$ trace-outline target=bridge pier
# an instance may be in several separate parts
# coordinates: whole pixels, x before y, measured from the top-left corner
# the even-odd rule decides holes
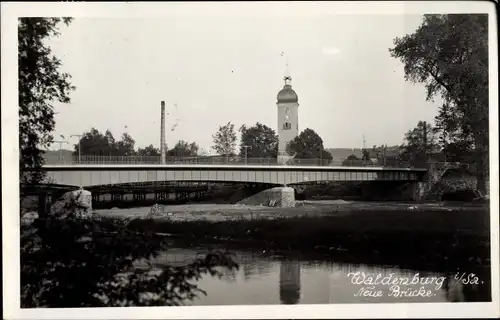
[[[261,205],[277,207],[295,207],[295,189],[290,187],[276,187],[264,190],[239,202],[240,204],[251,205]]]

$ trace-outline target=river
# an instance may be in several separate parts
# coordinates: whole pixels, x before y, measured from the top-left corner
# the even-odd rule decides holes
[[[467,280],[474,282],[470,275],[465,276],[413,270],[403,270],[389,266],[356,265],[326,260],[314,260],[291,258],[270,255],[265,252],[231,251],[240,267],[235,271],[224,271],[221,278],[205,275],[195,284],[207,294],[201,294],[192,301],[186,301],[185,305],[249,305],[272,304],[319,304],[342,303],[433,302],[459,302],[484,300],[485,293],[489,292],[489,286],[480,278],[475,278],[478,284],[466,284]],[[203,248],[195,249],[172,248],[156,259],[155,264],[186,265],[198,255],[207,251]]]
[[[277,255],[264,250],[256,251],[241,247],[231,251],[240,269],[230,272],[222,270],[223,276],[219,278],[204,274],[195,284],[207,293],[184,303],[188,305],[249,305],[272,304],[322,304],[335,303],[452,302],[487,301],[491,300],[489,266],[479,270],[450,274],[420,270],[414,268],[404,269],[391,265],[373,265],[369,256],[356,258],[364,264],[356,265],[334,260],[329,256],[316,260],[303,253],[298,256],[289,254]],[[227,205],[200,205],[162,206],[162,215],[173,221],[183,222],[200,220],[218,221],[242,217],[252,218],[259,217],[276,216],[276,208]],[[380,207],[378,212],[388,212],[392,210],[406,210],[414,208],[415,204],[397,203],[387,204],[361,203],[340,201],[323,203],[317,201],[307,207],[287,208],[286,215],[311,215],[320,214],[335,209],[336,212],[328,214],[344,214],[357,207],[358,211],[366,207],[374,210]],[[209,244],[194,249],[172,244],[169,250],[156,259],[155,263],[181,266],[186,265],[199,255],[208,252]],[[141,208],[97,210],[98,214],[113,216],[145,216],[151,208]],[[418,204],[421,210],[430,209],[446,212],[451,211],[459,213],[457,208],[435,204]]]

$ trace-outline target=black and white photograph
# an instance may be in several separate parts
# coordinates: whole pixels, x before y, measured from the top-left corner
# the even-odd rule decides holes
[[[474,1],[456,2],[356,2],[204,2],[2,3],[2,203],[4,314],[5,319],[161,319],[326,318],[499,317],[498,201],[498,73],[497,19],[493,2]]]

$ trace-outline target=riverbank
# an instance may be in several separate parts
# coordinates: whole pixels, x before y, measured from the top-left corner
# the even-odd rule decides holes
[[[98,212],[100,216],[112,218],[134,217],[128,225],[128,229],[139,232],[153,232],[167,235],[187,244],[215,244],[219,247],[259,248],[266,251],[285,252],[315,252],[321,255],[334,256],[345,261],[360,263],[370,260],[376,263],[400,265],[406,263],[423,268],[444,269],[485,264],[489,264],[489,209],[484,206],[451,206],[432,204],[336,203],[315,202],[314,204],[304,203],[302,207],[292,208],[281,208],[211,205],[164,206],[164,213],[152,218],[146,218],[147,208]]]
[[[195,204],[173,205],[159,205],[160,211],[154,218],[158,220],[166,219],[179,222],[204,220],[211,221],[246,220],[288,218],[300,216],[316,217],[325,216],[336,216],[350,214],[373,212],[411,212],[415,213],[428,211],[447,212],[473,212],[482,209],[488,211],[488,207],[482,204],[470,203],[438,203],[434,202],[426,203],[404,202],[370,202],[335,200],[316,200],[312,201],[297,201],[297,206],[293,208],[282,208],[262,206],[251,206],[235,204]],[[143,218],[147,216],[152,207],[136,207],[134,208],[118,208],[94,210],[94,213],[100,216],[122,218],[122,217]]]

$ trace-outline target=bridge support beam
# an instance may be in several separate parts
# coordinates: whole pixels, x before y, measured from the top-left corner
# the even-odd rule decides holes
[[[167,193],[165,192],[155,192],[155,201],[163,201],[167,200]]]
[[[146,199],[146,193],[142,192],[134,192],[133,195],[133,201],[145,201]]]
[[[119,202],[123,201],[123,194],[121,193],[112,193],[112,201],[119,201]]]

